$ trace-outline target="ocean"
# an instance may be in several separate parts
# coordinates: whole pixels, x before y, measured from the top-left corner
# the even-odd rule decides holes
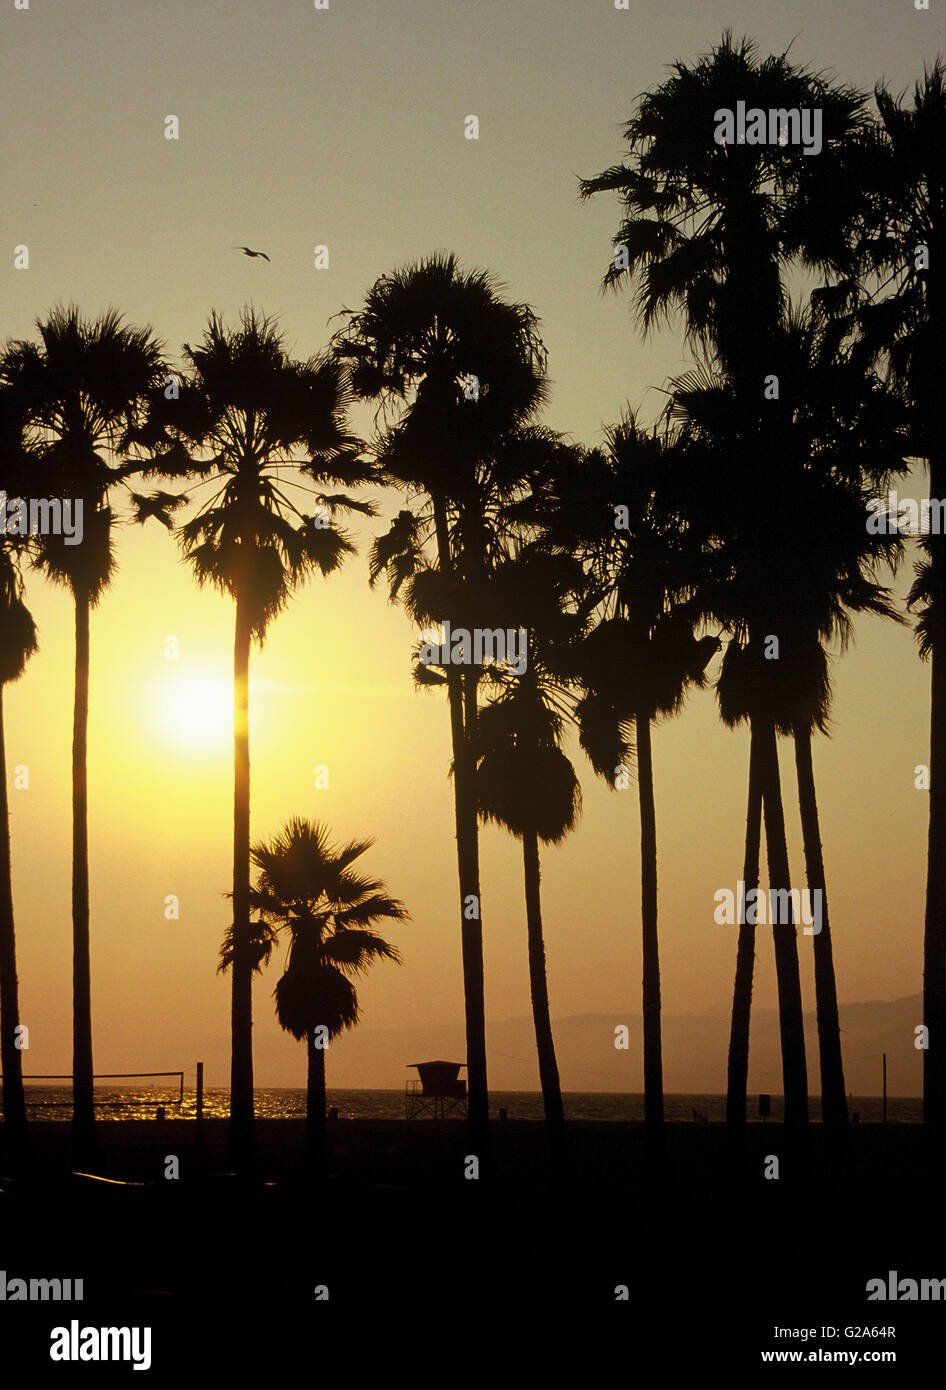
[[[196,1102],[193,1089],[186,1089],[181,1101],[179,1086],[152,1086],[116,1088],[101,1086],[96,1087],[96,1114],[100,1120],[155,1119],[158,1107],[163,1105],[167,1118],[194,1119]],[[566,1118],[584,1121],[644,1121],[644,1095],[619,1092],[566,1092],[563,1096]],[[338,1110],[339,1119],[405,1119],[405,1091],[389,1089],[327,1090],[328,1105]],[[701,1123],[722,1121],[725,1117],[725,1095],[668,1094],[665,1098],[665,1117],[670,1121]],[[305,1090],[301,1088],[257,1088],[256,1111],[258,1118],[302,1118],[305,1113]],[[68,1088],[27,1085],[28,1117],[37,1120],[69,1120],[71,1116],[71,1092]],[[490,1112],[495,1119],[504,1108],[510,1120],[542,1120],[544,1115],[540,1092],[494,1092],[490,1094]],[[897,1123],[920,1123],[923,1115],[920,1098],[887,1097],[887,1120]],[[881,1097],[850,1097],[849,1112],[865,1123],[879,1123],[883,1118]],[[207,1088],[204,1093],[204,1115],[210,1118],[227,1118],[229,1094],[226,1088]],[[757,1095],[749,1096],[749,1121],[761,1122]],[[771,1096],[771,1120],[781,1119],[782,1097]],[[819,1119],[820,1103],[812,1096],[811,1118]]]

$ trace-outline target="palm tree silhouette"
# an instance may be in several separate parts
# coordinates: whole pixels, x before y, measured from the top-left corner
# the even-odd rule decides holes
[[[501,825],[522,841],[530,986],[542,1094],[551,1150],[559,1153],[564,1139],[564,1111],[551,1022],[541,901],[540,843],[559,844],[578,822],[582,797],[576,773],[561,745],[567,723],[574,719],[575,694],[561,674],[569,666],[569,648],[581,626],[581,618],[564,612],[570,589],[578,583],[573,571],[535,551],[524,551],[500,565],[493,578],[495,613],[528,633],[527,663],[521,674],[504,665],[490,673],[499,693],[478,713],[477,792],[481,819]]]
[[[178,531],[183,553],[200,584],[208,583],[235,600],[234,721],[233,940],[230,1153],[236,1165],[249,1161],[254,1145],[252,1030],[252,941],[250,923],[249,659],[253,640],[262,644],[269,626],[302,581],[315,571],[331,575],[355,549],[343,530],[326,523],[341,511],[374,515],[374,507],[345,493],[325,493],[326,484],[357,485],[371,480],[372,468],[360,459],[358,441],[344,431],[349,394],[340,365],[326,356],[301,362],[289,358],[275,322],[251,308],[243,310],[238,327],[229,331],[214,311],[200,344],[183,346],[188,370],[177,400],[153,399],[152,426],[167,447],[155,457],[168,470],[188,460],[192,475],[213,485],[213,491]],[[158,494],[152,501],[156,510],[173,511],[185,499]],[[317,515],[291,498],[290,490],[317,499]]]
[[[374,841],[352,841],[337,850],[330,845],[326,825],[295,817],[268,843],[254,844],[250,855],[260,874],[250,894],[251,908],[260,915],[253,929],[254,968],[258,969],[268,960],[279,931],[290,937],[286,967],[274,991],[278,1021],[297,1039],[307,1041],[307,1146],[310,1158],[320,1162],[324,1157],[326,1112],[325,1051],[328,1042],[358,1023],[359,1007],[352,978],[364,973],[373,962],[384,959],[400,962],[399,951],[373,929],[378,922],[409,920],[403,904],[389,895],[383,882],[366,877],[353,867]],[[234,959],[232,926],[221,950],[221,969],[229,968]]]
[[[749,541],[756,517],[729,498],[752,497],[729,462],[740,453],[731,446],[744,426],[740,401],[727,378],[692,372],[671,383],[671,414],[688,425],[710,449],[710,490],[693,499],[703,514],[711,515],[720,490],[727,500],[716,565],[716,592],[707,605],[717,619],[731,626],[735,637],[726,650],[718,688],[721,712],[727,724],[773,722],[777,731],[794,737],[808,888],[821,894],[821,929],[812,937],[824,1122],[845,1125],[847,1115],[827,893],[811,753],[812,730],[826,732],[830,705],[829,659],[823,643],[838,640],[842,653],[853,634],[849,614],[864,611],[895,618],[888,590],[875,579],[880,563],[896,563],[898,542],[866,532],[864,499],[903,467],[903,420],[894,400],[856,352],[842,348],[836,327],[813,305],[787,314],[771,360],[780,382],[780,396],[771,406],[776,427],[765,434],[772,474],[778,481],[766,532],[766,552]],[[728,1114],[734,1128],[745,1122],[749,1022],[755,930],[751,921],[740,924],[731,1037]],[[750,752],[750,804],[744,881],[748,890],[758,884],[761,731],[756,728]],[[766,621],[780,641],[777,664],[748,639],[752,611],[762,594]],[[803,517],[806,566],[797,565],[798,517]],[[785,940],[784,927],[776,927],[776,951]],[[767,578],[772,565],[779,577],[777,591]]]
[[[10,822],[6,772],[3,694],[5,685],[19,678],[37,647],[35,623],[23,600],[23,583],[18,561],[17,540],[4,532],[0,544],[0,834],[4,838],[0,850],[0,1063],[3,1079],[3,1131],[10,1161],[22,1162],[29,1142],[18,1028],[20,1023],[11,868]],[[22,426],[11,389],[0,385],[0,492],[3,498],[21,496],[27,493],[21,437]]]
[[[579,184],[583,199],[604,191],[618,191],[626,213],[613,242],[617,252],[603,279],[611,289],[636,281],[638,313],[645,333],[676,308],[685,314],[688,341],[714,351],[738,390],[761,402],[767,350],[787,302],[782,276],[790,262],[802,254],[810,268],[834,267],[847,256],[844,215],[853,215],[851,179],[838,176],[847,170],[850,147],[869,124],[862,93],[834,85],[788,62],[786,55],[759,58],[751,40],[734,41],[728,30],[719,45],[692,65],[677,61],[668,80],[643,96],[625,128],[630,160]],[[749,108],[816,108],[822,112],[823,144],[818,158],[808,158],[798,145],[717,145],[713,139],[717,109],[734,109],[740,99]],[[842,191],[852,202],[851,210],[837,206]]]
[[[680,711],[689,684],[703,685],[705,668],[718,649],[718,641],[693,635],[698,613],[692,605],[705,567],[701,530],[686,508],[682,489],[674,482],[684,441],[671,433],[643,430],[630,412],[619,424],[606,430],[605,449],[587,451],[579,468],[566,468],[547,492],[540,512],[548,544],[571,551],[587,566],[599,607],[599,621],[583,642],[578,669],[585,692],[577,707],[581,742],[595,770],[615,788],[636,757],[641,833],[643,1000],[645,1118],[652,1132],[663,1124],[663,1098],[657,875],[657,841],[651,731],[653,721]]]
[[[746,843],[743,876],[746,895],[758,884],[761,821],[764,816],[770,887],[773,893],[790,888],[791,883],[776,737],[777,732],[789,732],[789,724],[779,725],[773,712],[780,695],[772,662],[766,659],[767,641],[751,639],[748,624],[737,622],[724,652],[717,688],[720,715],[730,729],[748,721],[750,729],[749,780]],[[773,927],[786,1124],[801,1125],[808,1122],[807,1073],[800,975],[794,913],[790,909],[789,920]],[[731,1130],[738,1131],[745,1123],[751,993],[755,927],[749,920],[740,922],[730,1043],[727,1117]]]
[[[842,153],[867,125],[863,96],[852,89],[837,87],[789,63],[785,55],[757,60],[754,44],[744,39],[736,45],[728,31],[717,49],[694,64],[677,63],[669,80],[643,97],[625,129],[631,160],[579,185],[583,198],[608,190],[619,192],[626,212],[613,244],[619,250],[604,278],[607,286],[637,279],[639,317],[645,332],[675,308],[684,311],[688,340],[714,354],[739,398],[744,427],[736,442],[751,440],[755,459],[768,456],[772,424],[763,391],[786,302],[783,276],[789,264],[801,256],[810,267],[838,267],[846,255],[845,231],[850,183],[834,176],[844,165]],[[764,109],[816,108],[822,112],[823,148],[817,159],[807,158],[798,145],[716,145],[713,136],[717,109],[734,109],[739,100]],[[807,1123],[807,1072],[795,936],[786,931],[776,941],[787,1123]],[[775,737],[763,702],[755,712],[764,725],[757,733],[755,767],[762,778],[772,887],[790,886]],[[748,639],[750,658],[763,647],[762,639],[774,629],[763,605],[756,603]],[[757,468],[754,474],[747,456],[742,478],[752,486],[756,515],[773,513]],[[747,825],[747,867],[751,868],[752,822]]]
[[[916,85],[910,107],[881,85],[875,90],[881,124],[863,159],[856,144],[849,153],[867,202],[857,244],[859,278],[847,286],[865,349],[882,362],[910,412],[910,455],[928,462],[930,499],[946,498],[946,406],[941,377],[941,349],[946,327],[946,287],[943,276],[946,239],[944,173],[941,153],[946,135],[946,88],[943,63],[938,60]],[[930,533],[921,542],[925,556],[910,594],[910,606],[919,610],[918,633],[920,655],[931,664],[930,746],[930,805],[923,966],[923,1021],[929,1031],[923,1057],[924,1122],[931,1133],[946,1133],[946,537]]]
[[[388,481],[424,500],[419,512],[400,511],[387,535],[373,545],[371,565],[372,583],[386,571],[392,599],[421,570],[438,570],[441,589],[455,603],[488,572],[493,531],[490,521],[509,486],[495,460],[496,446],[504,434],[526,424],[544,399],[544,357],[534,314],[524,305],[503,302],[498,284],[485,272],[462,273],[453,255],[441,254],[382,277],[370,288],[362,311],[344,311],[347,322],[332,341],[340,359],[351,364],[354,390],[365,399],[377,399],[383,426],[373,447]],[[477,808],[475,782],[478,672],[452,664],[446,671],[452,745],[469,1090],[470,1141],[482,1159],[489,1147],[489,1125]],[[435,565],[426,564],[426,549],[433,543]]]
[[[73,864],[72,871],[74,1052],[74,1140],[78,1159],[91,1159],[95,1148],[90,963],[87,760],[89,689],[90,614],[108,587],[114,570],[110,489],[136,474],[155,472],[150,465],[131,458],[145,402],[164,374],[161,348],[148,329],[127,327],[114,309],[91,321],[83,319],[75,306],[54,308],[46,320],[36,322],[41,344],[18,340],[6,348],[0,374],[16,395],[22,413],[25,443],[46,495],[82,502],[82,544],[67,545],[65,535],[41,535],[34,538],[34,561],[47,577],[71,591],[75,608],[75,685],[72,766],[73,798]]]
[[[904,446],[901,412],[858,353],[838,348],[834,334],[816,310],[789,316],[780,373],[779,427],[782,440],[807,469],[796,496],[805,514],[805,575],[792,617],[796,634],[781,655],[795,666],[792,683],[798,695],[792,728],[808,889],[821,894],[821,929],[812,936],[821,1081],[822,1123],[843,1127],[848,1121],[828,899],[812,755],[812,731],[826,733],[832,693],[825,642],[837,641],[842,654],[854,635],[850,614],[867,612],[902,622],[888,590],[876,577],[881,564],[896,566],[902,547],[898,539],[866,532],[864,494],[887,487],[895,471],[902,473]]]

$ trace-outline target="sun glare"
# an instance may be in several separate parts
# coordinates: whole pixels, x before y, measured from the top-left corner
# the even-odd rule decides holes
[[[169,683],[159,694],[161,722],[168,736],[192,748],[221,746],[233,740],[232,684],[222,677],[208,675],[186,677]]]

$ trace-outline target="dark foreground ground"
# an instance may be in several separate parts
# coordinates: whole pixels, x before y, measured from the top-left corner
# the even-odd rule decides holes
[[[516,1379],[578,1352],[582,1379],[597,1383],[607,1374],[660,1376],[672,1384],[729,1369],[750,1372],[749,1385],[787,1368],[762,1362],[763,1351],[859,1352],[856,1365],[832,1363],[826,1374],[941,1374],[944,1301],[866,1301],[869,1278],[946,1279],[943,1160],[915,1126],[860,1126],[840,1140],[817,1128],[793,1139],[777,1125],[751,1126],[743,1146],[733,1148],[721,1126],[669,1125],[664,1152],[650,1153],[641,1126],[590,1122],[571,1126],[569,1152],[556,1167],[547,1160],[543,1127],[527,1121],[493,1125],[493,1162],[478,1180],[464,1177],[468,1147],[461,1123],[340,1121],[331,1126],[328,1172],[316,1181],[305,1173],[301,1121],[260,1121],[260,1177],[252,1182],[226,1175],[225,1121],[205,1121],[202,1144],[191,1121],[100,1123],[99,1175],[146,1185],[127,1188],[71,1176],[68,1125],[35,1126],[35,1155],[28,1175],[0,1182],[0,1267],[8,1277],[84,1279],[81,1304],[0,1302],[0,1384],[13,1364],[43,1385],[81,1375],[83,1368],[49,1361],[50,1330],[69,1323],[153,1327],[152,1381],[159,1384],[260,1366],[272,1377],[306,1368],[310,1384],[330,1373],[361,1379],[379,1368],[425,1384],[449,1375],[464,1382],[478,1364],[490,1379]],[[97,1383],[133,1373],[128,1365],[89,1367]],[[895,1351],[896,1364],[866,1362],[865,1355]],[[774,1334],[776,1329],[816,1329],[808,1339]],[[793,1366],[796,1377],[824,1368],[806,1361]],[[179,1160],[180,1178],[165,1178],[171,1156]],[[779,1178],[764,1178],[773,1157],[778,1159]]]

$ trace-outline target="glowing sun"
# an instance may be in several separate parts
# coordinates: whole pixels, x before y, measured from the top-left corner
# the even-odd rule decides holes
[[[160,695],[160,709],[163,726],[169,736],[192,747],[220,746],[233,740],[233,701],[232,684],[223,678],[209,675],[194,675],[170,682]]]

